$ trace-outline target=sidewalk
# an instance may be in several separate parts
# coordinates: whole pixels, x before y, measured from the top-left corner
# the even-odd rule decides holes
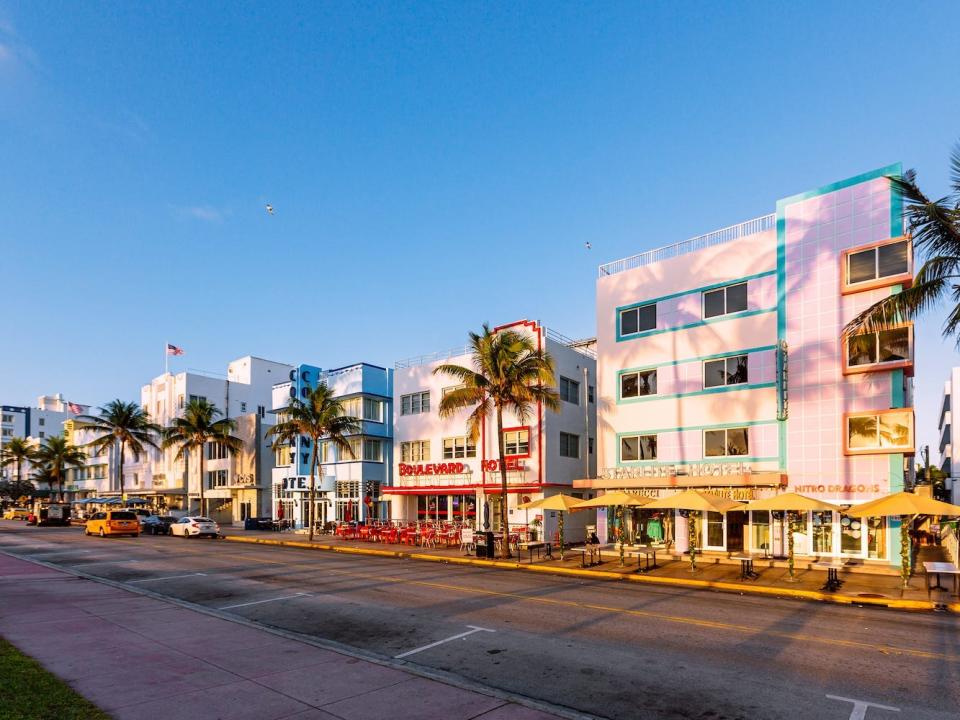
[[[225,528],[224,533],[230,541],[316,549],[351,554],[359,554],[549,573],[560,575],[656,584],[837,603],[883,606],[903,610],[933,610],[939,606],[960,613],[960,602],[955,594],[935,590],[928,598],[922,568],[911,580],[907,590],[901,589],[898,571],[891,567],[868,569],[857,565],[839,574],[843,584],[838,592],[823,591],[827,576],[826,570],[809,569],[810,558],[796,558],[796,581],[790,581],[785,561],[755,561],[755,570],[759,576],[753,581],[740,580],[740,563],[713,555],[700,556],[697,562],[698,570],[692,574],[688,558],[678,559],[665,552],[657,555],[658,569],[637,574],[637,558],[626,558],[626,567],[620,567],[618,551],[612,546],[602,552],[603,563],[585,569],[581,567],[581,553],[575,548],[567,551],[565,560],[561,561],[555,550],[554,560],[535,559],[531,564],[526,553],[509,561],[476,559],[455,548],[430,548],[340,539],[324,535],[310,544],[306,535],[288,532],[259,532]]]
[[[417,720],[440,717],[456,720],[549,720],[555,716],[497,698],[321,648],[246,625],[0,554],[0,634],[118,720],[190,720],[201,718],[232,720],[382,720]]]

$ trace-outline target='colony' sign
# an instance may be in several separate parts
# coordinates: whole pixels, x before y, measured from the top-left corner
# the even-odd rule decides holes
[[[448,463],[438,463],[414,464],[399,463],[399,476],[424,476],[447,475],[457,475],[471,472],[469,466],[462,462],[452,462]]]
[[[605,468],[597,475],[602,479],[625,479],[659,477],[688,476],[697,477],[742,475],[751,473],[751,466],[747,463],[734,462],[730,463],[696,463],[684,465],[675,465],[669,464],[634,467],[623,467]]]

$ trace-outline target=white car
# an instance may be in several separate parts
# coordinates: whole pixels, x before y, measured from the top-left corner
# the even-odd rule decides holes
[[[207,536],[217,538],[220,533],[220,528],[218,524],[209,518],[196,516],[188,516],[180,519],[169,526],[169,530],[171,535],[187,538],[194,536]]]

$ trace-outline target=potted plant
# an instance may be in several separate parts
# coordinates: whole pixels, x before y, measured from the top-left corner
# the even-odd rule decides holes
[[[537,542],[539,534],[539,529],[542,525],[542,515],[537,515],[529,522],[529,534],[531,542]]]

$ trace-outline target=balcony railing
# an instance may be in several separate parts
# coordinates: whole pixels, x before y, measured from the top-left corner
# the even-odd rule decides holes
[[[601,278],[622,272],[680,256],[774,228],[776,223],[776,214],[769,214],[676,243],[605,264],[599,267],[599,274]]]

